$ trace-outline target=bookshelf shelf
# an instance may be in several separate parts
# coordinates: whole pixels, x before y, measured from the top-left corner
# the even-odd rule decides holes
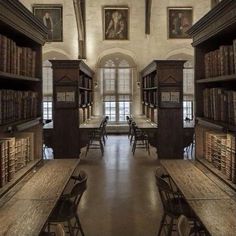
[[[22,131],[30,128],[40,124],[41,120],[41,117],[38,117],[38,118],[27,121],[22,123],[15,126],[15,130],[18,131]]]
[[[16,184],[28,173],[33,169],[34,169],[36,165],[37,165],[43,160],[40,158],[38,159],[36,159],[28,163],[28,165],[20,170],[15,174],[14,179],[13,179],[1,188],[0,189],[0,198],[9,190]]]
[[[0,74],[0,131],[0,170],[1,174],[0,179],[0,196],[2,196],[39,162],[42,160],[42,150],[43,146],[42,139],[41,111],[42,99],[42,47],[46,41],[47,31],[46,27],[19,1],[15,0],[8,0],[4,1],[0,1],[0,49],[1,53]]]
[[[0,77],[1,79],[12,80],[21,81],[19,80],[25,81],[40,82],[41,82],[41,79],[40,78],[36,78],[30,77],[19,75],[9,73],[0,71]]]
[[[236,0],[223,0],[211,10],[187,31],[193,38],[192,44],[195,48],[195,94],[197,123],[195,127],[196,146],[195,149],[195,157],[210,170],[236,190],[236,157],[235,153],[236,145],[236,105],[235,101],[236,97],[236,19],[235,15],[236,5]]]
[[[22,131],[26,129],[30,128],[36,125],[40,124],[41,120],[41,117],[37,117],[37,118],[30,119],[17,121],[16,122],[12,122],[5,124],[4,124],[0,126],[0,130],[4,131],[2,132],[7,132]]]
[[[83,87],[79,87],[80,90],[92,91],[92,89],[90,88]]]
[[[214,77],[210,78],[202,79],[197,80],[196,83],[207,83],[222,82],[228,82],[226,81],[232,82],[232,81],[236,82],[236,74],[231,74],[233,75],[229,75]]]
[[[199,124],[213,128],[218,129],[223,131],[227,131],[236,132],[236,127],[235,125],[231,125],[227,123],[218,121],[211,120],[203,117],[198,117],[196,118],[198,122],[198,124]]]
[[[151,90],[156,90],[158,88],[156,87],[152,87],[148,88],[143,88],[144,91],[148,90],[146,91]]]

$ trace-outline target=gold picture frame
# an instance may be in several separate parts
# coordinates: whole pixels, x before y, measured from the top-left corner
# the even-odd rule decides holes
[[[32,7],[33,13],[35,16],[39,18],[48,29],[47,42],[62,42],[63,40],[63,22],[62,5],[54,4],[34,4]]]
[[[192,26],[193,20],[193,8],[191,7],[169,7],[167,11],[168,17],[168,38],[171,39],[186,39],[191,37],[185,32]]]
[[[126,6],[106,6],[104,7],[103,8],[103,36],[104,40],[129,40],[129,8]]]

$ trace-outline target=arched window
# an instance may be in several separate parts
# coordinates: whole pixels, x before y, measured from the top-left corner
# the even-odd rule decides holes
[[[128,61],[124,59],[119,57],[115,57],[114,59],[110,59],[105,62],[102,69],[103,93],[104,115],[109,117],[110,122],[126,122],[126,116],[129,116],[131,113],[132,91],[132,69]]]

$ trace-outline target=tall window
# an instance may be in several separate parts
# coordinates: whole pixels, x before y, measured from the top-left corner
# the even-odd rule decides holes
[[[43,64],[43,117],[44,121],[47,120],[51,120],[52,118],[52,92],[53,94],[52,87],[52,71],[51,64],[47,59]]]
[[[132,94],[131,90],[132,84],[132,70],[129,64],[126,60],[120,60],[119,58],[115,58],[115,60],[108,60],[105,64],[103,70],[102,68],[103,74],[103,90],[104,112],[104,116],[109,116],[109,120],[112,122],[126,122],[126,116],[129,116],[131,112],[131,102]]]
[[[184,120],[188,119],[193,120],[193,113],[194,107],[193,109],[194,102],[193,104],[194,98],[194,72],[193,68],[192,63],[191,61],[187,61],[184,66],[183,75],[183,118]]]

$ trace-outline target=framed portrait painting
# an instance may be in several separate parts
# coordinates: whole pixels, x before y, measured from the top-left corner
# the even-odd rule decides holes
[[[50,42],[59,42],[63,41],[63,36],[62,38],[63,33],[62,28],[63,24],[62,11],[62,5],[42,4],[36,4],[38,5],[33,5],[33,14],[40,19],[43,23],[48,29],[47,41]]]
[[[177,39],[190,38],[190,37],[186,32],[192,25],[193,12],[192,8],[188,7],[184,8],[168,8],[168,38],[171,39]]]
[[[103,10],[103,24],[104,40],[128,40],[129,38],[129,11],[128,7],[115,7],[109,6],[111,7],[104,7]]]

